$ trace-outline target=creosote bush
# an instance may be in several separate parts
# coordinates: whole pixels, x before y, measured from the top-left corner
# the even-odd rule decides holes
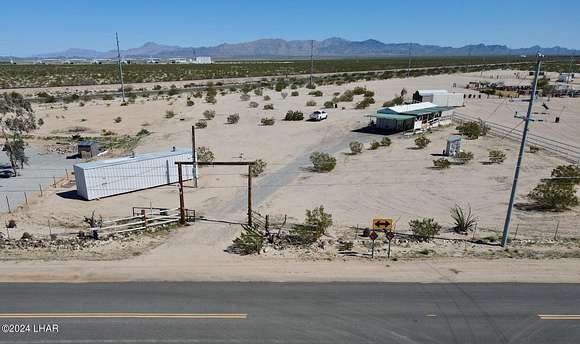
[[[378,149],[381,145],[378,141],[372,141],[369,148],[370,150],[374,150]]]
[[[323,106],[328,109],[330,108],[334,108],[335,104],[333,101],[328,101],[324,102]]]
[[[249,107],[252,108],[256,108],[260,105],[256,102],[253,101],[249,103]]]
[[[381,141],[380,143],[382,147],[383,146],[387,147],[391,145],[391,139],[388,137],[384,137]]]
[[[314,90],[316,91],[312,91],[307,94],[311,96],[319,97],[323,96],[323,92],[319,90]]]
[[[194,101],[190,100],[187,100],[186,105],[189,107],[194,105],[195,104]]]
[[[240,96],[240,100],[245,101],[247,101],[251,99],[251,96],[247,94],[243,93],[245,94],[241,94]]]
[[[233,114],[232,114],[227,117],[227,123],[230,124],[234,124],[238,123],[239,119],[240,119],[240,115],[237,113]]]
[[[546,210],[560,212],[571,208],[578,205],[579,203],[576,193],[575,185],[571,183],[561,182],[548,182],[543,182],[537,185],[526,197],[533,201],[536,208],[540,210]]]
[[[259,231],[251,227],[247,226],[241,231],[240,237],[236,238],[233,242],[233,250],[242,255],[259,254],[264,246],[266,239]]]
[[[433,218],[426,218],[419,220],[417,219],[409,221],[409,226],[415,237],[417,239],[420,241],[428,241],[436,235],[439,234],[441,227]]]
[[[250,170],[251,170],[252,177],[257,177],[263,173],[267,165],[267,163],[261,159],[257,159],[255,162],[255,164],[251,166]]]
[[[466,122],[461,125],[456,127],[460,134],[472,140],[478,138],[478,137],[483,135],[481,125],[477,122],[472,122]]]
[[[327,153],[317,152],[311,153],[310,159],[313,165],[313,170],[316,172],[330,172],[335,168],[336,164],[336,158]]]
[[[460,164],[466,164],[472,160],[474,156],[473,157],[473,153],[466,151],[461,151],[455,155],[454,159]]]
[[[292,91],[290,95],[290,96],[294,97],[299,96],[299,92],[297,91]]]
[[[306,106],[311,106],[309,107],[315,106],[317,105],[316,101],[312,100],[310,100],[306,102]]]
[[[448,159],[444,158],[440,158],[432,161],[435,168],[442,169],[446,169],[450,167],[451,166],[451,162]]]
[[[261,124],[264,126],[269,126],[274,125],[275,121],[276,120],[272,117],[265,117],[261,119]]]
[[[195,123],[195,127],[199,129],[202,129],[207,127],[208,125],[207,120],[203,119],[200,119]]]
[[[274,105],[272,104],[265,104],[263,108],[265,110],[272,110],[274,109]]]
[[[123,119],[119,116],[115,118],[114,121],[116,123],[120,123],[122,120]]]
[[[214,153],[209,149],[210,148],[205,146],[201,146],[197,148],[197,160],[200,162],[213,162],[215,159]]]
[[[289,110],[286,114],[284,120],[287,121],[300,121],[304,119],[304,114],[300,111],[297,110],[293,111],[294,110]]]
[[[420,134],[415,140],[415,145],[420,149],[422,149],[428,146],[428,145],[431,141],[430,139],[425,136],[426,135]]]
[[[169,119],[175,117],[176,115],[176,113],[172,110],[167,110],[165,114],[165,118]]]
[[[490,163],[493,163],[500,164],[504,162],[506,158],[506,154],[499,150],[490,150],[489,153],[489,159]]]
[[[352,141],[354,142],[350,142],[349,146],[352,154],[354,155],[362,153],[364,147],[362,143],[357,141]]]
[[[216,114],[215,110],[208,110],[210,109],[203,111],[203,115],[206,120],[213,120],[211,119],[215,118]]]

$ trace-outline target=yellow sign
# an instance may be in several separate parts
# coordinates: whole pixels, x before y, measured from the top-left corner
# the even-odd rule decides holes
[[[374,218],[372,223],[373,229],[381,229],[392,230],[393,224],[393,220],[388,218],[376,218],[375,220]]]

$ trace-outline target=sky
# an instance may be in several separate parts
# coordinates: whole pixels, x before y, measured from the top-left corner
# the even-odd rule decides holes
[[[319,40],[331,37],[338,37],[354,40],[376,39],[386,43],[409,42],[459,47],[468,44],[504,44],[513,49],[538,45],[545,47],[559,46],[580,49],[580,0],[438,0],[434,1],[414,0],[331,0],[207,0],[203,1],[195,0],[115,0],[72,1],[54,0],[4,1],[0,8],[0,56],[31,56],[37,54],[62,51],[72,47],[107,51],[115,48],[114,33],[118,30],[122,49],[133,48],[150,41],[162,44],[185,46],[211,46],[223,43],[244,42],[262,38],[305,39]]]

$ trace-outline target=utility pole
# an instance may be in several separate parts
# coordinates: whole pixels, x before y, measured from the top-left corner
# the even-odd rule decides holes
[[[311,61],[310,70],[309,87],[312,87],[313,83],[314,64],[313,55],[313,48],[314,40],[311,40],[310,53],[310,63]]]
[[[191,128],[192,140],[192,153],[193,169],[194,187],[197,188],[198,186],[198,176],[197,155],[196,149],[195,132],[195,127],[193,124]]]
[[[534,77],[532,84],[532,89],[526,117],[523,118],[524,122],[524,128],[522,134],[522,138],[519,150],[518,159],[516,165],[514,177],[504,226],[501,244],[502,247],[506,247],[508,239],[513,207],[516,195],[518,179],[523,158],[524,155],[526,142],[528,133],[529,123],[531,121],[531,117],[533,105],[536,94],[538,77],[544,55],[538,52]]]
[[[411,54],[412,44],[410,41],[408,48],[408,61],[407,78],[411,77],[410,76],[411,62]]]
[[[120,51],[119,44],[118,33],[117,32],[115,33],[116,39],[117,50],[118,56],[119,78],[121,83],[122,99],[123,103],[125,102],[125,93],[123,77],[122,65]]]
[[[248,222],[248,226],[252,227],[252,168],[253,164],[249,164],[248,167],[248,195],[247,200]]]

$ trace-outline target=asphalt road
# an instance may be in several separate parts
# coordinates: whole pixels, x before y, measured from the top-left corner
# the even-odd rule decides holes
[[[580,312],[580,285],[566,284],[497,284],[329,283],[325,284],[285,283],[103,283],[97,284],[0,284],[0,343],[293,343],[537,343],[577,343],[580,336],[580,317],[569,317]],[[4,333],[7,324],[22,324],[30,326],[30,333]],[[58,326],[58,331],[46,332],[46,325]],[[556,315],[555,319],[544,320],[538,315]]]

